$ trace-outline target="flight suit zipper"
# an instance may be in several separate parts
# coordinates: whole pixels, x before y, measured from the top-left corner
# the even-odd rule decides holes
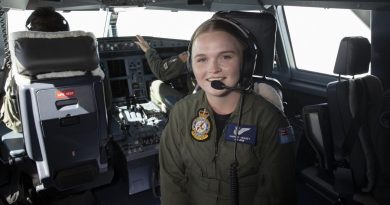
[[[213,159],[214,167],[215,168],[214,173],[216,174],[216,178],[218,179],[217,172],[218,174],[217,161],[219,149],[220,138],[225,135],[226,125],[230,123],[231,121],[232,116],[231,115],[227,121],[226,119],[226,122],[222,132],[220,136],[216,135],[215,142],[215,151]],[[219,197],[220,191],[220,183],[218,183],[217,194],[216,201],[216,203],[217,205],[220,199]]]
[[[222,132],[221,135],[221,136],[216,136],[215,143],[214,142],[215,147],[215,151],[214,155],[213,162],[216,162],[217,156],[218,158],[219,144],[220,138],[225,135],[226,125],[230,123],[231,119],[230,121],[230,117],[226,122]]]

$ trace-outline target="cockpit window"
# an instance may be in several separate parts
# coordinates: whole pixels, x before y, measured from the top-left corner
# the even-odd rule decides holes
[[[211,17],[215,13],[211,12],[179,11],[161,10],[152,10],[139,7],[132,8],[123,8],[115,9],[118,15],[116,26],[118,36],[133,36],[139,34],[144,36],[148,36],[189,40],[194,31],[202,22]],[[109,27],[110,13],[101,9],[100,11],[81,11],[59,12],[65,17],[69,23],[71,30],[82,30],[92,32],[94,33],[96,37],[107,37]],[[10,10],[8,14],[9,18],[9,32],[25,30],[25,22],[32,11]]]
[[[147,10],[143,8],[128,8],[123,10],[119,10],[118,22],[117,23],[119,36],[133,36],[137,34],[140,34],[144,36],[152,36],[157,37],[190,40],[192,34],[197,27],[203,22],[211,17],[215,13],[211,12],[179,11],[174,12],[167,10]]]
[[[286,6],[284,9],[287,21],[292,46],[294,54],[296,67],[299,69],[329,74],[333,74],[333,70],[340,42],[342,38],[350,36],[362,36],[366,38],[370,41],[371,32],[369,23],[370,21],[370,11],[364,11],[344,9],[332,9],[305,7],[296,7]]]
[[[65,17],[69,24],[71,30],[81,30],[91,32],[97,37],[103,37],[106,19],[107,12],[102,10],[100,11],[80,11],[62,12],[58,12]],[[9,32],[20,31],[26,30],[25,25],[26,20],[32,12],[31,10],[22,11],[20,10],[10,10],[8,13],[8,22]]]

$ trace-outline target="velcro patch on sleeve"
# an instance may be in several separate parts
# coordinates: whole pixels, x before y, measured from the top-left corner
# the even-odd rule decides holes
[[[289,127],[279,128],[278,131],[279,143],[282,144],[287,144],[295,142],[295,137],[294,132],[292,126],[287,126]]]

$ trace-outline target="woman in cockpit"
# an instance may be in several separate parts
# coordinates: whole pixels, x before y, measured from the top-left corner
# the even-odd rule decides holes
[[[203,23],[195,32],[190,43],[189,50],[190,69],[202,90],[179,101],[171,111],[170,118],[161,138],[160,151],[161,199],[163,205],[193,204],[197,205],[224,204],[279,204],[296,204],[296,196],[294,166],[294,137],[292,129],[283,113],[262,97],[251,92],[251,78],[255,65],[255,59],[259,53],[254,41],[248,38],[249,34],[236,22],[215,17]]]

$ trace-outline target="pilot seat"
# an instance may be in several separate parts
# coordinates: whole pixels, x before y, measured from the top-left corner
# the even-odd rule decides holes
[[[28,158],[34,161],[37,179],[34,185],[37,191],[52,188],[59,191],[81,191],[109,183],[113,176],[113,172],[109,165],[105,145],[108,141],[107,122],[103,83],[104,73],[100,68],[99,56],[97,49],[97,42],[92,33],[80,31],[48,32],[22,31],[11,33],[9,42],[12,62],[12,69],[10,73],[17,86],[17,93],[18,107],[22,124],[22,134],[15,132],[10,133],[15,137],[8,137],[5,141],[10,140],[22,142],[25,146],[18,146],[18,158],[24,152],[19,150],[24,148]]]
[[[362,77],[355,77],[355,75],[368,73],[371,54],[371,47],[369,41],[362,37],[346,37],[341,41],[334,69],[334,73],[339,75],[339,80],[328,84],[327,89],[327,103],[305,106],[303,112],[306,136],[317,154],[318,166],[305,169],[302,173],[305,178],[309,179],[309,183],[330,197],[337,197],[340,204],[388,204],[388,198],[381,196],[381,175],[377,162],[384,157],[377,152],[375,145],[378,138],[378,129],[379,123],[378,119],[381,109],[383,90],[381,81],[376,77],[368,74]],[[349,79],[341,79],[340,75],[348,75],[353,77]]]

